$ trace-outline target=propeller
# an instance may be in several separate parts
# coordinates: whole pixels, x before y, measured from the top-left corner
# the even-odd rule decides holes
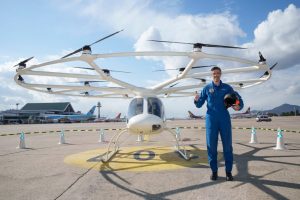
[[[103,72],[107,74],[110,74],[110,72],[114,72],[125,73],[132,73],[130,72],[125,71],[121,71],[106,69],[102,69]],[[90,68],[80,67],[73,67],[76,68],[84,69],[91,70],[96,70],[94,68]]]
[[[89,92],[85,91],[87,92],[83,92],[79,94],[84,94],[86,96],[90,95],[89,94]]]
[[[266,60],[263,56],[261,52],[259,50],[259,62],[266,62]]]
[[[203,43],[196,43],[180,42],[171,41],[159,40],[147,40],[149,41],[156,42],[169,43],[184,44],[188,44],[193,45],[194,48],[210,47],[223,48],[228,48],[243,49],[247,49],[245,48],[232,46],[222,45],[211,44]]]
[[[110,37],[124,30],[124,29],[121,30],[106,36],[88,45],[86,45],[66,55],[61,58],[65,58],[77,53],[82,51],[85,50],[91,50],[91,46],[97,43]]]
[[[24,80],[22,76],[20,75],[19,75],[17,80],[23,82]]]
[[[208,80],[202,78],[193,78],[195,79],[202,80],[200,81],[204,83]]]
[[[171,88],[180,83],[178,81],[177,83],[170,85],[169,88]],[[165,93],[165,96],[168,96],[168,93]]]
[[[185,67],[181,67],[181,68],[170,69],[158,70],[154,70],[153,72],[163,71],[172,70],[177,70],[181,72],[185,70]],[[200,68],[211,67],[215,65],[209,65],[207,66],[195,66],[191,68],[193,69]]]
[[[260,78],[264,76],[270,75],[269,74],[269,72],[267,71],[261,76],[260,77]],[[271,70],[279,63],[276,62],[275,64],[270,67],[270,71]]]
[[[13,66],[13,67],[20,66],[26,67],[26,63],[33,58],[35,58],[33,56],[29,58],[24,60]]]
[[[169,88],[171,88],[180,83],[178,81],[177,83],[170,85]]]

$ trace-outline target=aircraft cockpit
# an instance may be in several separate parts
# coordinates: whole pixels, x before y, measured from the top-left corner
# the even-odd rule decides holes
[[[162,103],[160,99],[156,97],[149,97],[145,98],[139,97],[137,98],[135,98],[130,102],[128,112],[128,119],[140,114],[151,114],[163,119],[164,120],[165,119],[164,112],[164,108]]]

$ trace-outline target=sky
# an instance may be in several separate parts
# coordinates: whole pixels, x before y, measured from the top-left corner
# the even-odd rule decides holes
[[[205,52],[222,54],[240,57],[256,61],[258,57],[258,51],[262,51],[269,65],[278,62],[270,80],[260,85],[239,91],[244,100],[245,108],[249,107],[253,110],[264,110],[271,109],[284,103],[300,105],[300,1],[282,0],[265,1],[253,0],[249,1],[219,0],[206,1],[202,0],[125,0],[121,1],[115,0],[60,0],[22,1],[13,0],[1,2],[0,11],[1,43],[0,54],[0,110],[15,109],[16,103],[20,103],[19,108],[28,103],[57,102],[71,102],[76,111],[86,112],[99,101],[102,103],[101,116],[112,117],[121,112],[123,116],[127,113],[129,100],[94,99],[52,95],[36,92],[20,87],[14,82],[15,68],[11,67],[27,57],[35,56],[28,64],[36,64],[56,59],[72,51],[123,28],[122,32],[93,46],[93,53],[105,53],[131,51],[192,51],[191,47],[187,45],[174,45],[154,44],[146,41],[152,39],[232,45],[246,47],[246,50],[204,49]],[[175,75],[173,71],[157,73],[152,70],[181,67],[187,59],[169,59],[161,58],[111,59],[101,61],[108,69],[128,71],[133,72],[129,74],[116,73],[112,75],[137,86],[150,87]],[[205,115],[206,109],[205,105],[200,109],[195,108],[192,97],[171,99],[163,99],[167,117],[187,117],[188,109],[197,114]],[[45,82],[45,78],[36,77],[35,81]],[[234,80],[243,75],[236,74],[230,77]],[[226,63],[218,63],[226,68]]]

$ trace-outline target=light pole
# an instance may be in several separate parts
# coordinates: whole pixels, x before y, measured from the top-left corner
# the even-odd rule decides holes
[[[99,102],[97,103],[98,113],[98,119],[100,119],[100,113],[101,103]]]
[[[18,107],[19,103],[16,103],[16,108],[18,111]]]

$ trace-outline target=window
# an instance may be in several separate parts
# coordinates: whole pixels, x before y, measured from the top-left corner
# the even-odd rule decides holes
[[[130,118],[139,114],[142,114],[143,112],[143,104],[144,106],[143,101],[145,99],[141,98],[137,98],[133,99],[130,103],[128,113],[128,119],[130,119]]]
[[[155,115],[162,118],[164,117],[164,112],[162,102],[161,103],[160,99],[153,97],[151,97],[147,99],[148,105],[148,113],[151,114]]]

